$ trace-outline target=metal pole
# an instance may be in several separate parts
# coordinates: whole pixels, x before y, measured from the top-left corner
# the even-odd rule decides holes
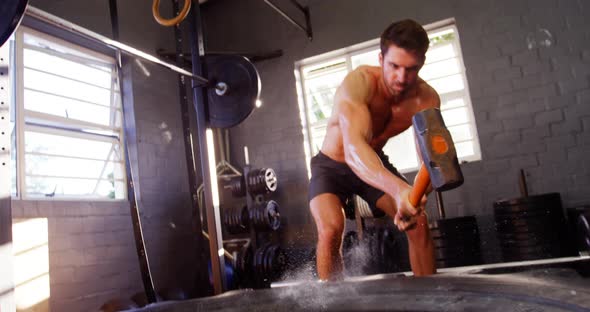
[[[445,219],[446,217],[443,200],[442,196],[442,192],[438,191],[436,191],[436,201],[439,213],[440,219]]]
[[[172,64],[163,61],[154,56],[142,51],[124,44],[120,42],[90,31],[79,26],[35,8],[29,5],[26,10],[25,14],[72,33],[105,45],[111,48],[131,56],[138,57],[165,67],[180,74],[193,78],[193,84],[203,87],[210,87],[209,80],[201,76],[192,73]]]
[[[528,190],[525,173],[523,169],[520,169],[519,178],[519,185],[520,189],[521,197],[528,197]]]
[[[280,14],[286,19],[294,25],[303,31],[307,33],[308,33],[307,29],[300,24],[292,18],[286,13],[274,4],[269,0],[264,0],[264,2],[268,4],[268,5]]]
[[[269,0],[265,0],[263,1],[280,14],[286,19],[294,25],[306,33],[308,38],[310,41],[313,39],[313,35],[310,16],[310,11],[308,7],[304,7],[295,0],[290,0],[298,9],[302,11],[305,17],[306,21],[306,27],[303,26],[296,21],[292,18],[285,12],[278,7]]]
[[[204,188],[205,206],[207,214],[207,224],[209,235],[209,243],[211,259],[214,291],[215,294],[220,294],[226,289],[225,283],[225,263],[223,248],[222,243],[221,222],[219,206],[214,206],[213,200],[212,181],[206,177],[210,172],[210,165],[208,151],[208,147],[206,143],[206,132],[207,122],[206,118],[207,104],[207,94],[206,90],[200,87],[197,81],[193,81],[192,89],[193,93],[193,104],[195,109],[197,122],[197,134],[201,163],[201,170],[204,178],[203,181]],[[201,58],[204,54],[204,45],[202,32],[200,10],[197,2],[191,6],[191,12],[189,17],[191,24],[191,42],[192,70],[194,74],[199,75],[203,73],[203,69],[201,63]]]
[[[198,196],[197,173],[193,151],[193,146],[190,122],[189,106],[187,94],[187,82],[185,76],[178,75],[179,96],[184,140],[185,154],[188,172],[189,188],[191,196],[192,220],[193,227],[197,249],[196,255],[197,257],[197,267],[201,268],[206,267],[207,263],[206,257],[203,257],[202,250],[205,242],[202,234],[202,225],[199,210]],[[183,42],[182,31],[179,24],[174,27],[176,51],[176,64],[180,67],[184,67]],[[207,283],[206,275],[201,272],[197,272],[197,290],[200,296],[205,296],[207,293],[203,291],[204,287],[198,287],[199,285]],[[178,15],[180,10],[179,4],[179,0],[172,0],[173,10],[174,16]]]
[[[133,174],[131,168],[131,163],[129,155],[130,146],[128,138],[136,130],[130,127],[125,117],[127,109],[123,99],[123,90],[121,82],[122,64],[120,51],[116,51],[116,66],[119,88],[121,95],[124,133],[123,140],[125,148],[125,162],[127,181],[127,192],[134,233],[136,249],[138,256],[140,266],[140,270],[146,296],[149,303],[155,303],[157,299],[150,270],[148,257],[145,248],[140,217],[138,204],[136,200],[136,190],[134,186]],[[118,19],[117,0],[109,0],[109,4],[113,36],[117,40],[119,36]]]

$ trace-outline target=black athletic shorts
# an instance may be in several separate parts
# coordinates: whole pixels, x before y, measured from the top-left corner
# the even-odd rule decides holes
[[[379,198],[384,195],[384,192],[362,181],[350,168],[346,163],[337,162],[324,154],[320,151],[317,155],[312,158],[310,164],[311,174],[311,178],[309,186],[308,197],[310,201],[316,196],[323,193],[331,193],[338,196],[345,210],[346,217],[354,218],[354,211],[347,211],[353,208],[346,204],[347,200],[354,194],[358,195],[368,203],[372,212],[375,217],[381,217],[386,214],[376,207],[376,203]],[[407,182],[407,180],[389,161],[388,156],[381,151],[377,151],[377,154],[386,168],[395,175]]]

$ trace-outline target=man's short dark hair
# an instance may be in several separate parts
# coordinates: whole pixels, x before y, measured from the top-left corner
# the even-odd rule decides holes
[[[380,47],[382,55],[385,55],[390,45],[393,44],[400,48],[417,53],[421,56],[424,56],[429,46],[429,41],[427,33],[422,26],[415,21],[410,19],[406,19],[400,21],[394,22],[388,26],[382,34],[380,40]]]

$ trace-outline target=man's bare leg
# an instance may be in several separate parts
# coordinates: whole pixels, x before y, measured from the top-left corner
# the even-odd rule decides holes
[[[332,280],[340,277],[343,270],[343,262],[341,252],[342,237],[344,228],[345,217],[340,199],[334,194],[324,193],[313,198],[310,202],[310,207],[312,215],[315,221],[318,233],[318,242],[316,250],[317,267],[318,275],[321,280]]]
[[[411,267],[415,276],[419,276],[430,275],[436,273],[435,259],[434,254],[434,245],[430,233],[426,214],[420,212],[420,215],[416,216],[416,223],[409,229],[405,231],[409,244],[409,254]],[[383,210],[386,214],[393,218],[394,218],[397,211],[394,200],[389,195],[385,194],[380,198],[379,198],[376,204],[378,208]]]

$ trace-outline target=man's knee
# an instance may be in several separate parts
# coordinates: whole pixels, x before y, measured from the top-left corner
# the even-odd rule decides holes
[[[340,224],[332,223],[325,223],[320,227],[318,227],[318,238],[320,242],[331,243],[339,243],[342,239],[342,235],[344,230],[344,226]]]
[[[336,195],[325,193],[317,196],[311,200],[310,204],[311,212],[316,224],[318,232],[318,239],[322,242],[340,242],[342,234],[344,230],[344,221],[345,219],[344,214],[340,200]]]

